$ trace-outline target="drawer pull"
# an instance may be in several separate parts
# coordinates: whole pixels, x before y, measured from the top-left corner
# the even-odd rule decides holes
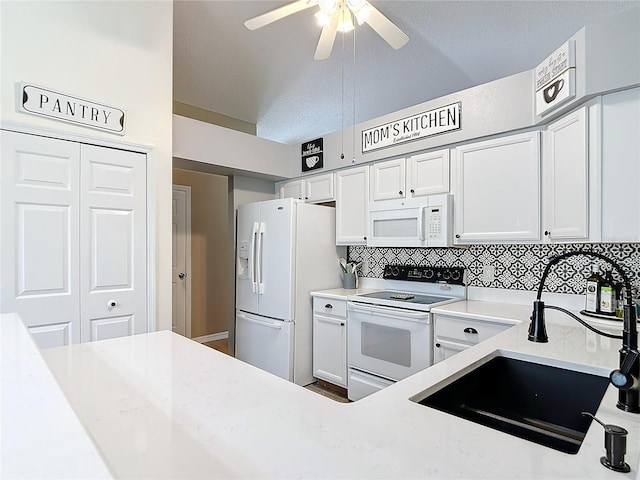
[[[435,346],[435,347],[440,348],[441,346],[441,344],[440,343],[436,343]]]
[[[474,334],[478,334],[478,332],[475,328],[469,327],[468,327],[464,329],[464,333]]]
[[[325,308],[331,309],[333,308],[332,304],[327,304],[326,303]]]
[[[340,322],[341,327],[342,326],[345,326],[345,323],[344,322]]]

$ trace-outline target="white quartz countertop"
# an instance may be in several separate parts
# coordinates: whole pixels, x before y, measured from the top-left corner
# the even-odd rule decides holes
[[[616,366],[620,341],[596,336],[572,320],[566,321],[549,311],[547,326],[549,344],[535,344],[527,341],[527,318],[517,318],[521,323],[465,351],[355,403],[342,404],[276,377],[207,347],[167,331],[46,350],[41,353],[115,478],[287,478],[404,479],[482,478],[607,479],[637,478],[640,465],[640,415],[623,412],[616,408],[617,391],[610,385],[597,414],[602,421],[622,426],[629,431],[626,460],[632,467],[630,474],[615,473],[599,465],[604,452],[603,428],[593,422],[578,453],[571,456],[414,403],[410,398],[462,371],[498,349],[543,358],[552,364],[577,363],[580,369],[605,375]],[[64,445],[64,435],[57,440]]]
[[[112,478],[111,474],[93,442],[76,416],[60,388],[51,374],[30,335],[16,314],[0,314],[0,413],[0,429],[1,433],[0,450],[0,478],[6,479],[23,478],[43,479],[58,478],[70,479],[103,478]]]

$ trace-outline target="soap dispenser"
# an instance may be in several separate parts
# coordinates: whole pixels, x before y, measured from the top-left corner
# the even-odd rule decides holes
[[[605,424],[592,414],[588,412],[582,412],[582,415],[591,417],[604,428],[605,432],[604,444],[606,452],[606,456],[601,457],[600,461],[602,465],[614,471],[626,473],[630,471],[630,466],[626,463],[624,459],[626,452],[626,438],[628,431],[620,426],[611,424]]]

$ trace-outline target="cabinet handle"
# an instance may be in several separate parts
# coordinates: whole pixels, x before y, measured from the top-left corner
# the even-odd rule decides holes
[[[399,195],[403,195],[403,191],[399,191]]]
[[[468,327],[464,329],[464,333],[473,334],[478,334],[478,332],[475,328],[469,327]]]
[[[341,327],[342,326],[345,326],[345,323],[344,322],[340,322]]]
[[[366,242],[367,238],[365,235],[363,238]]]
[[[440,348],[441,346],[441,344],[440,343],[436,343],[435,346],[435,347]]]
[[[459,236],[461,235],[457,234],[456,233],[455,238],[459,239],[461,237]]]
[[[331,309],[333,308],[332,304],[327,304],[326,303],[325,308]]]
[[[546,230],[545,229],[544,235],[546,236],[550,236],[551,232]]]
[[[310,197],[305,197],[305,200],[308,200],[309,198]]]
[[[414,191],[416,190],[412,189],[411,188],[410,193],[414,194],[416,192]]]

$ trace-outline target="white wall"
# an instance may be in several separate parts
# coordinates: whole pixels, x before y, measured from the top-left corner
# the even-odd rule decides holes
[[[291,157],[293,147],[257,137],[226,128],[181,116],[173,115],[173,155],[178,158],[211,164],[236,170],[287,178],[291,176]]]
[[[75,2],[53,1],[4,1],[0,2],[0,49],[2,66],[0,74],[0,123],[16,124],[91,138],[147,145],[152,148],[150,170],[155,189],[156,293],[157,327],[164,329],[171,328],[171,263],[172,87],[173,8],[172,1],[94,1]],[[126,110],[127,114],[126,135],[121,136],[18,112],[18,84],[22,81]]]

